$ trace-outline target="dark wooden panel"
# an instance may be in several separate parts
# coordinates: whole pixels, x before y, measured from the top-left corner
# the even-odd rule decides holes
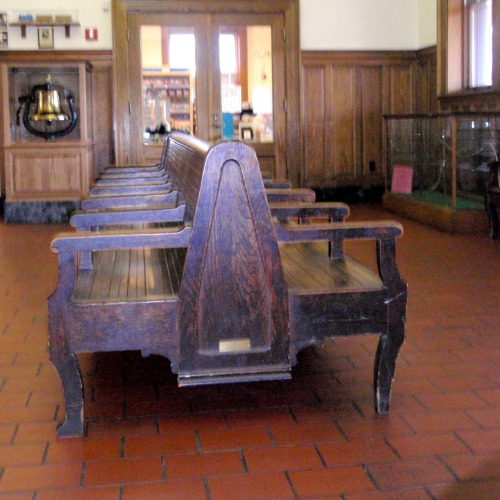
[[[325,68],[320,66],[308,66],[303,68],[302,74],[303,82],[303,109],[302,113],[303,117],[303,176],[308,179],[312,180],[316,179],[321,180],[326,176],[325,165],[325,109],[326,105],[325,84]]]
[[[302,185],[307,186],[319,186],[328,187],[348,184],[362,186],[383,185],[383,157],[382,114],[387,113],[401,113],[437,111],[438,102],[436,92],[436,51],[434,47],[420,51],[338,51],[302,52],[302,80],[303,172]]]
[[[382,125],[381,117],[382,109],[382,73],[380,67],[360,67],[361,79],[362,110],[361,114],[362,124],[361,138],[362,146],[362,166],[360,174],[363,175],[375,174],[381,176],[383,172],[383,156]]]
[[[384,111],[385,113],[392,114],[398,114],[411,113],[414,111],[413,106],[413,98],[411,72],[411,66],[394,66],[387,69],[386,72],[389,88],[386,90],[388,99],[386,100],[388,107]]]
[[[356,158],[357,154],[355,141],[356,137],[356,109],[355,66],[336,66],[332,68],[331,91],[332,120],[333,126],[332,128],[333,136],[327,138],[327,148],[331,147],[332,151],[327,151],[327,158],[330,162],[326,167],[334,170],[334,177],[344,177],[355,176],[356,168]]]
[[[113,117],[112,100],[110,96],[112,95],[112,68],[111,61],[103,63],[94,63],[92,71],[92,123],[94,170],[94,179],[108,164],[113,164],[115,159],[113,141]]]

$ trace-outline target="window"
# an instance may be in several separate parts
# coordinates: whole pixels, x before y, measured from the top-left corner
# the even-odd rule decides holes
[[[492,9],[492,0],[465,0],[465,23],[466,33],[465,40],[467,40],[468,86],[472,88],[485,87],[492,86],[493,40]]]
[[[219,52],[220,70],[222,74],[226,74],[231,75],[237,73],[238,69],[237,67],[236,46],[236,39],[235,35],[231,34],[219,34]]]
[[[437,43],[438,71],[438,93],[441,98],[449,98],[458,104],[473,103],[478,91],[492,99],[496,99],[500,89],[500,15],[500,0],[437,0],[438,12],[438,38]]]
[[[169,37],[169,64],[171,71],[178,70],[190,70],[194,75],[195,71],[195,38],[194,34],[187,34],[184,33],[180,34],[171,34]]]

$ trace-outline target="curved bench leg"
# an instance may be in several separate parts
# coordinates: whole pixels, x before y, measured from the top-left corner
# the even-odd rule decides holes
[[[83,387],[80,369],[78,361],[74,353],[69,353],[63,360],[61,355],[51,356],[51,360],[55,367],[59,375],[62,382],[64,394],[66,415],[64,421],[58,425],[57,434],[58,437],[79,437],[83,435]]]
[[[396,362],[399,352],[404,342],[405,334],[405,318],[403,309],[400,316],[393,325],[389,325],[389,334],[381,336],[379,342],[375,359],[374,372],[374,398],[375,410],[379,413],[383,414],[389,412],[392,382],[394,377]]]

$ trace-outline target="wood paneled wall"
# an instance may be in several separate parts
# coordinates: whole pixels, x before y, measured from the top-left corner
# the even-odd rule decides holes
[[[384,114],[396,114],[420,112],[434,112],[438,110],[438,101],[436,89],[436,49],[432,48],[421,51],[381,52],[302,52],[301,120],[302,128],[302,185],[307,186],[333,187],[347,185],[366,186],[383,184],[383,133],[382,118]]]

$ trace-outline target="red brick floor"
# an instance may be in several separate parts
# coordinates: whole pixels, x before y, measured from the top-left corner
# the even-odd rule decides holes
[[[406,235],[397,243],[400,272],[409,284],[408,337],[398,362],[390,416],[376,416],[372,407],[371,373],[377,339],[373,336],[336,339],[317,349],[302,351],[292,381],[178,389],[167,360],[156,357],[142,359],[138,353],[117,353],[80,356],[86,391],[86,436],[81,439],[57,440],[54,429],[65,413],[59,378],[48,360],[46,300],[57,280],[57,258],[49,250],[50,237],[64,226],[0,224],[0,496],[18,499],[139,499],[156,498],[203,499],[288,498],[399,499],[475,499],[500,498],[500,331],[500,246],[485,236],[448,235],[403,219]],[[396,218],[375,206],[353,206],[352,219]],[[348,243],[350,253],[374,266],[372,243]]]

